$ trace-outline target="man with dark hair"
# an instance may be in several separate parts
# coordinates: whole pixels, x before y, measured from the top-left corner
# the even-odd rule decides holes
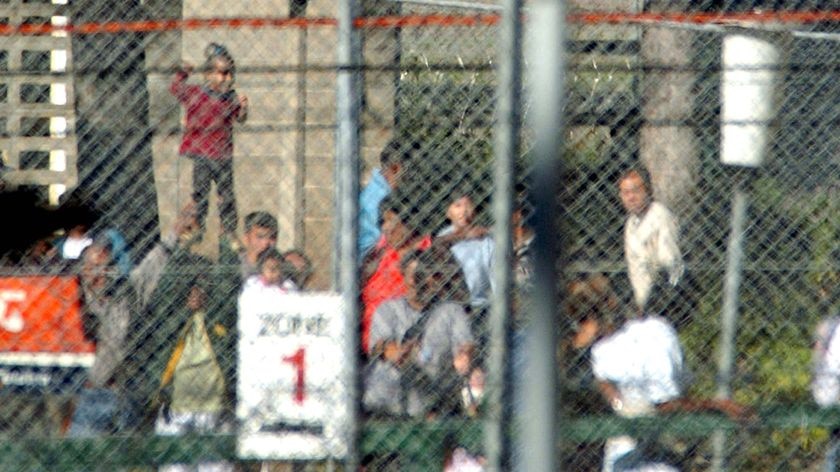
[[[684,271],[684,264],[678,242],[678,225],[675,216],[662,204],[652,199],[647,173],[643,170],[634,168],[624,172],[618,181],[620,199],[628,215],[624,232],[625,255],[628,269],[628,275],[633,291],[635,303],[642,310],[654,285],[660,284],[661,273],[665,271],[666,283],[672,287],[676,286]]]
[[[400,266],[407,290],[405,295],[385,301],[378,307],[374,316],[370,335],[372,362],[363,398],[365,408],[374,413],[389,415],[453,414],[460,410],[459,391],[472,364],[474,341],[466,311],[459,299],[465,299],[458,294],[466,291],[463,275],[457,262],[449,251],[441,247],[433,247],[428,250],[410,250],[402,259]]]
[[[405,173],[407,165],[413,153],[419,149],[419,145],[414,142],[403,144],[396,140],[392,140],[385,146],[380,155],[380,168],[374,170],[368,183],[360,194],[359,207],[359,228],[358,251],[360,259],[374,247],[380,236],[379,223],[379,206],[383,199],[397,189]]]
[[[220,262],[227,265],[240,264],[242,281],[258,273],[257,260],[259,256],[263,251],[276,245],[278,230],[278,225],[275,217],[264,211],[256,211],[244,216],[244,231],[241,247],[234,245],[230,247],[224,247],[220,258]]]
[[[264,211],[254,211],[245,216],[244,221],[245,229],[246,233],[255,227],[263,227],[272,230],[276,238],[278,227],[276,219],[270,214]]]

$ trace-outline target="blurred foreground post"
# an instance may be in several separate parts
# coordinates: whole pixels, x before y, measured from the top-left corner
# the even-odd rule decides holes
[[[347,370],[347,392],[350,397],[348,417],[350,426],[348,452],[345,463],[347,470],[357,470],[359,466],[358,442],[359,434],[359,417],[358,413],[359,397],[358,353],[359,311],[358,307],[359,275],[356,263],[357,259],[359,163],[359,143],[360,86],[358,65],[361,61],[361,47],[359,34],[353,23],[359,12],[358,0],[342,0],[339,6],[338,58],[337,98],[336,181],[336,204],[338,211],[338,221],[335,226],[337,290],[342,294],[346,326],[346,359],[352,363]]]
[[[500,45],[498,55],[499,78],[497,88],[497,123],[495,131],[494,192],[493,198],[495,251],[493,260],[495,287],[492,298],[490,325],[489,383],[490,387],[485,429],[485,438],[489,471],[511,470],[511,443],[512,395],[510,351],[512,303],[513,292],[511,272],[513,256],[511,223],[514,192],[514,163],[520,152],[522,74],[521,70],[522,26],[522,0],[505,0],[500,30]]]
[[[534,274],[535,280],[531,304],[531,318],[526,337],[526,382],[523,386],[524,410],[523,427],[520,436],[523,463],[518,466],[518,470],[553,472],[559,470],[556,458],[558,447],[557,420],[557,375],[555,310],[558,305],[556,267],[564,241],[558,227],[557,205],[561,170],[560,153],[562,148],[564,87],[565,2],[553,0],[537,0],[531,3],[528,15],[529,38],[528,63],[531,110],[529,126],[533,128],[534,140],[533,183],[532,194],[535,205],[533,222],[536,235],[534,246]]]

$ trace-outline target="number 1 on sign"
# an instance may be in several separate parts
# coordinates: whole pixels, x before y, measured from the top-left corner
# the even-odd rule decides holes
[[[283,363],[289,363],[295,369],[296,373],[295,391],[293,396],[295,403],[302,404],[305,399],[305,349],[301,347],[302,348],[297,349],[293,355],[283,357]]]

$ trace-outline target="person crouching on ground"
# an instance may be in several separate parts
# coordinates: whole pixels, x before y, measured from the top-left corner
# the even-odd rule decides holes
[[[747,409],[729,400],[709,400],[686,398],[684,392],[686,375],[683,363],[683,351],[675,330],[661,312],[665,303],[660,291],[655,289],[650,295],[642,317],[631,316],[614,330],[610,329],[604,313],[596,312],[580,326],[590,331],[592,371],[599,391],[617,415],[628,418],[650,416],[660,413],[716,411],[738,420],[748,419],[752,415]],[[605,446],[603,470],[607,472],[641,470],[651,467],[661,471],[680,470],[672,464],[682,459],[656,443],[656,437],[636,438],[625,435],[608,439]],[[634,306],[629,313],[635,313],[638,309]]]

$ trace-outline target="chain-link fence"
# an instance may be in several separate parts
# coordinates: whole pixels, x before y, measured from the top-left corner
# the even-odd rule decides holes
[[[8,226],[0,291],[0,421],[4,470],[104,469],[201,462],[246,470],[334,470],[348,453],[370,470],[479,470],[488,447],[481,427],[500,419],[494,388],[511,390],[514,413],[530,408],[519,392],[528,381],[526,351],[539,244],[562,243],[555,323],[558,376],[558,462],[563,470],[619,470],[657,461],[684,470],[818,470],[832,455],[838,423],[830,409],[816,409],[811,396],[812,352],[831,378],[833,325],[827,324],[822,351],[812,349],[817,323],[838,313],[838,144],[831,130],[837,120],[835,32],[840,6],[831,2],[572,2],[568,7],[562,164],[557,234],[534,235],[534,133],[528,125],[514,131],[523,143],[513,159],[510,223],[493,222],[498,187],[494,139],[508,121],[499,119],[499,66],[511,57],[499,35],[502,7],[489,1],[383,0],[362,2],[353,26],[359,45],[341,36],[339,4],[326,0],[263,0],[246,2],[8,0],[0,3],[0,84],[5,130],[0,138]],[[510,320],[512,382],[502,387],[491,351],[494,316]],[[340,271],[358,267],[359,331],[348,334],[338,297]],[[356,172],[335,157],[359,154],[359,216],[345,214],[341,172]],[[360,149],[341,149],[342,109],[348,102]],[[522,73],[526,75],[546,45],[528,38]],[[359,233],[354,257],[338,249],[347,227]],[[361,79],[357,98],[335,85],[347,73]],[[500,268],[498,231],[510,235],[510,260]],[[517,113],[527,122],[535,103],[524,100]],[[339,62],[345,45],[360,64]],[[529,444],[520,444],[514,456],[528,455]],[[511,424],[511,438],[525,437]]]
[[[619,301],[637,293],[644,281],[634,279],[631,244],[637,244],[633,217],[624,222],[621,202],[630,210],[622,190],[616,200],[616,182],[633,186],[619,176],[627,165],[648,169],[655,198],[673,211],[680,223],[679,247],[686,267],[674,291],[664,297],[667,316],[683,343],[685,367],[690,374],[689,395],[702,398],[729,396],[770,416],[771,404],[808,404],[813,330],[818,320],[837,312],[837,293],[837,163],[830,131],[824,127],[836,113],[822,94],[831,94],[833,24],[825,22],[802,23],[803,16],[773,12],[784,25],[745,21],[727,27],[720,24],[721,18],[761,6],[726,6],[720,9],[684,5],[667,5],[665,10],[635,10],[638,19],[656,21],[624,30],[602,25],[584,25],[572,42],[569,73],[570,105],[566,207],[571,215],[571,262],[574,274],[598,272],[608,277]],[[680,469],[699,470],[718,466],[723,455],[732,470],[812,469],[821,462],[829,431],[802,420],[799,427],[783,431],[740,428],[725,441],[671,440],[666,449],[673,454],[677,444]],[[778,50],[778,62],[757,67],[753,60],[763,54],[756,44],[733,46],[731,42],[737,35],[769,42]],[[742,158],[757,152],[765,158],[758,168],[732,167],[720,161],[735,152]],[[757,123],[769,139],[766,149],[756,134],[740,147],[738,133]],[[657,251],[673,282],[676,273],[661,239]],[[778,106],[778,114],[747,113],[742,106],[754,111],[767,104]],[[725,319],[734,312],[739,316],[735,333],[727,333]],[[748,199],[746,225],[734,228]],[[829,4],[797,5],[795,10],[830,8]],[[601,310],[612,310],[611,295],[600,299]],[[625,255],[631,273],[619,268]],[[749,88],[769,86],[758,96]],[[755,74],[764,66],[772,78]],[[598,378],[598,357],[592,350]],[[592,299],[590,294],[569,301]],[[732,257],[743,250],[740,262]]]

